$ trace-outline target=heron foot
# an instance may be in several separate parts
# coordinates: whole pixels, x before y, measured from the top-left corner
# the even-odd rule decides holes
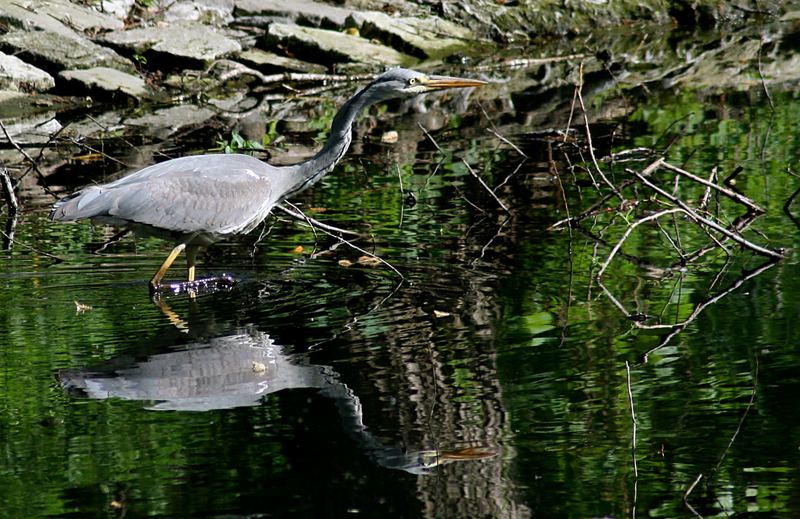
[[[190,297],[229,290],[236,284],[236,280],[232,277],[226,274],[219,276],[205,278],[189,281],[170,283],[160,283],[156,285],[150,282],[150,291],[151,295],[154,299],[158,299],[163,295],[179,296],[184,294]]]

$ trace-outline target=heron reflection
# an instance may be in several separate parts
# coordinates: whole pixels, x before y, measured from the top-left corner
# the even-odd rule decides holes
[[[335,403],[345,431],[374,462],[384,467],[419,474],[430,472],[434,467],[450,462],[487,458],[495,455],[495,450],[485,447],[475,447],[447,450],[407,451],[400,446],[388,445],[370,432],[364,423],[361,402],[349,387],[341,381],[338,373],[330,366],[312,364],[306,354],[293,353],[273,340],[268,334],[254,329],[244,329],[237,332],[187,344],[180,349],[152,355],[140,362],[126,363],[118,359],[90,370],[71,370],[60,373],[61,384],[72,393],[94,399],[116,398],[125,400],[148,401],[147,409],[162,411],[207,411],[259,405],[265,395],[291,389],[314,388]]]

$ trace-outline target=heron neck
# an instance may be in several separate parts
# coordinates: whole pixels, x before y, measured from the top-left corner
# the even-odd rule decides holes
[[[310,159],[293,167],[294,186],[289,191],[284,198],[287,198],[304,190],[318,181],[325,175],[330,172],[347,151],[352,139],[352,126],[359,113],[365,108],[376,101],[367,98],[363,95],[369,86],[367,86],[346,102],[340,109],[335,116],[332,123],[329,137],[326,143],[320,151]]]

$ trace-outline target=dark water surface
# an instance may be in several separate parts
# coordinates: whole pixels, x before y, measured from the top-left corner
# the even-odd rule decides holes
[[[580,146],[564,147],[509,107],[484,107],[500,133],[519,146],[529,160],[484,130],[491,125],[475,99],[434,134],[441,152],[419,132],[413,114],[398,120],[402,138],[397,146],[377,144],[378,129],[319,185],[295,201],[326,222],[372,234],[358,245],[381,256],[405,276],[403,283],[388,267],[368,265],[359,252],[282,217],[267,220],[268,237],[256,244],[260,229],[244,239],[212,246],[199,269],[206,274],[231,273],[239,282],[231,290],[165,297],[159,306],[148,299],[146,283],[171,246],[155,239],[129,239],[96,256],[89,249],[111,235],[107,229],[48,222],[45,207],[29,208],[17,228],[18,246],[0,257],[0,510],[2,517],[65,516],[271,516],[538,517],[725,516],[800,514],[800,350],[800,269],[795,255],[774,265],[735,246],[674,269],[677,254],[657,228],[642,226],[622,249],[651,268],[617,255],[599,285],[593,277],[626,227],[622,215],[604,211],[584,227],[603,234],[605,245],[578,231],[547,231],[552,223],[589,206],[598,197],[585,174],[568,163],[580,161]],[[723,176],[742,166],[735,186],[769,210],[745,236],[770,247],[798,248],[798,227],[782,209],[799,182],[786,171],[797,169],[800,101],[792,84],[771,90],[774,112],[759,86],[742,92],[652,91],[624,118],[604,118],[592,126],[599,154],[622,150],[636,146],[663,148],[670,140],[669,160],[705,178],[714,166]],[[494,187],[518,170],[497,193],[512,211],[509,219],[463,165],[462,157]],[[705,235],[685,225],[679,234],[684,251],[708,242]],[[650,329],[640,328],[610,299],[609,293],[630,313],[648,314]],[[676,190],[685,199],[700,200],[703,188],[684,182]],[[622,182],[625,167],[642,169],[648,162],[602,166]],[[724,294],[667,339],[707,299]],[[636,416],[636,451],[632,452],[631,396]],[[64,258],[57,264],[38,250]],[[685,503],[683,495],[702,474]],[[657,177],[672,189],[671,176]]]

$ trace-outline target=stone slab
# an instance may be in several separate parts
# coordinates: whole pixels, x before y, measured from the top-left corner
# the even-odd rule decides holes
[[[416,62],[416,59],[386,46],[373,43],[361,37],[330,30],[318,29],[280,23],[273,23],[269,28],[265,36],[268,43],[282,43],[295,50],[296,54],[311,60],[329,62],[346,62],[351,61],[374,64],[389,65],[409,65]]]
[[[16,57],[0,52],[0,89],[5,89],[29,91],[33,90],[38,91],[45,91],[55,87],[55,80],[51,75],[23,61]]]
[[[347,26],[358,28],[361,35],[367,38],[376,38],[394,47],[421,58],[434,58],[443,57],[468,46],[475,39],[469,30],[446,20],[432,16],[426,17],[397,17],[378,12],[362,12],[352,14],[347,21]]]
[[[234,0],[179,0],[169,5],[163,16],[164,21],[171,23],[178,22],[197,21],[210,24],[227,24],[233,20]]]
[[[254,16],[276,17],[297,22],[303,22],[317,26],[335,27],[340,28],[344,26],[346,19],[354,12],[347,9],[309,0],[294,0],[290,1],[280,0],[235,0],[235,17]]]
[[[85,31],[102,31],[120,29],[124,26],[122,20],[112,15],[100,12],[88,6],[66,0],[0,0],[0,19],[14,27],[27,30],[40,30],[56,32],[68,36],[76,36]]]
[[[77,82],[83,85],[90,90],[98,89],[112,95],[119,93],[138,99],[146,97],[150,94],[145,82],[141,78],[115,69],[104,67],[96,67],[94,68],[62,71],[59,76],[68,81]]]
[[[193,22],[186,22],[171,25],[141,28],[110,32],[103,36],[103,41],[140,53],[151,51],[167,54],[178,58],[191,59],[207,62],[241,50],[241,44],[209,26]]]
[[[236,56],[237,60],[260,69],[282,70],[306,73],[326,73],[328,68],[323,65],[317,64],[277,55],[273,53],[254,48],[240,52]]]
[[[4,124],[9,135],[15,142],[20,145],[39,144],[48,142],[54,134],[61,130],[62,124],[57,120],[54,112],[43,112],[45,113],[32,114],[11,120],[6,120]]]
[[[130,12],[137,0],[102,0],[99,4],[95,4],[94,8],[99,11],[114,16],[119,19],[123,20],[128,17]]]
[[[44,13],[40,13],[25,7],[21,4],[13,0],[0,0],[0,20],[11,27],[23,31],[44,31],[56,33],[64,36],[76,38],[80,35],[75,31],[57,19]]]
[[[150,114],[123,121],[128,126],[136,126],[141,128],[144,134],[160,139],[165,139],[183,129],[188,127],[201,125],[216,115],[215,111],[209,108],[192,105],[179,105],[157,110]]]
[[[57,70],[84,68],[103,66],[125,71],[132,71],[133,67],[131,63],[112,50],[96,44],[86,39],[49,31],[38,31],[32,32],[20,30],[14,30],[0,36],[0,47],[11,50],[26,61],[48,69],[53,68]]]

